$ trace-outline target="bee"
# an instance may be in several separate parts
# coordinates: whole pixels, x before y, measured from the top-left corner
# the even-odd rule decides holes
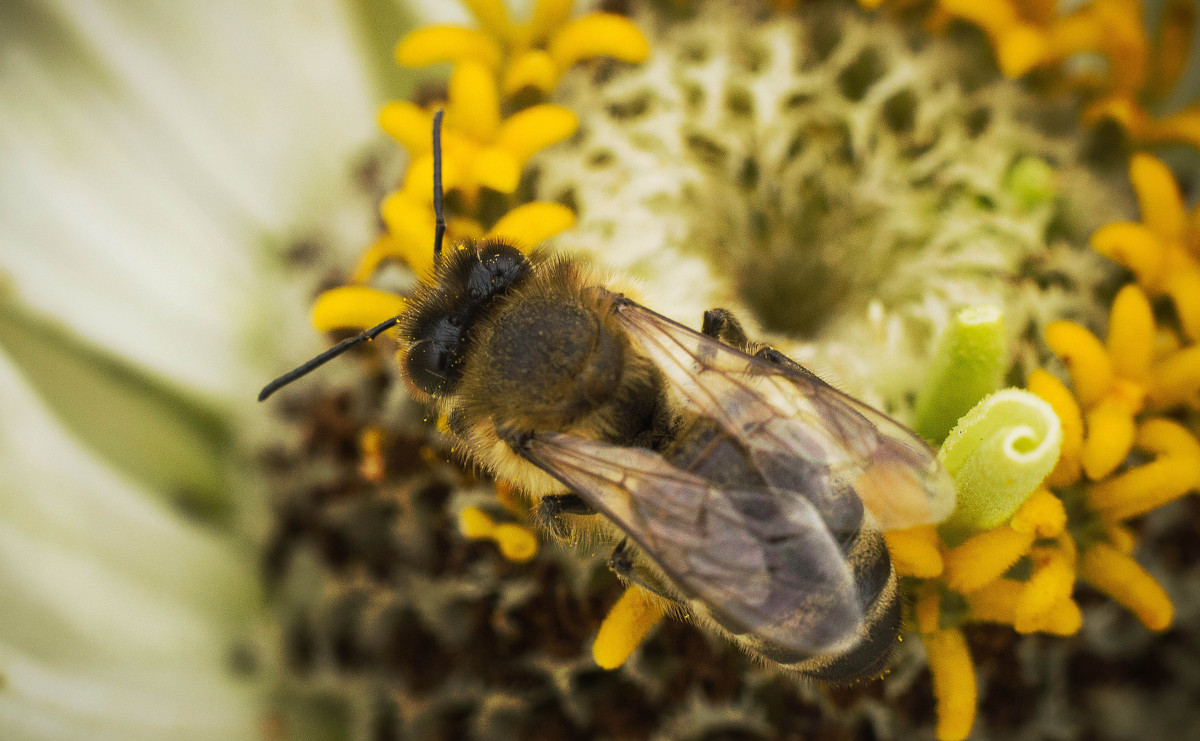
[[[622,581],[648,589],[693,622],[728,638],[754,656],[820,680],[843,682],[880,675],[899,636],[902,599],[881,531],[941,521],[954,505],[954,486],[926,442],[888,416],[843,393],[773,348],[750,341],[730,311],[707,311],[697,332],[605,287],[580,261],[537,249],[527,254],[500,240],[466,240],[442,255],[439,113],[434,124],[435,277],[415,291],[402,314],[336,346],[264,388],[260,400],[350,347],[398,326],[402,372],[417,397],[431,403],[469,461],[531,495],[534,516],[553,537],[570,541],[589,526],[616,545],[608,563]]]

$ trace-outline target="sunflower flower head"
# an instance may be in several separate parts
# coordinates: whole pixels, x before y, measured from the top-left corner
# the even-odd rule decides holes
[[[378,123],[407,153],[406,171],[381,202],[382,232],[312,308],[320,331],[361,330],[404,311],[403,287],[431,279],[434,241],[432,118],[445,109],[442,144],[449,248],[465,238],[498,237],[524,250],[540,244],[635,279],[645,304],[691,326],[715,305],[733,309],[750,331],[917,431],[934,446],[956,486],[957,504],[947,521],[884,534],[909,603],[897,667],[929,665],[931,691],[894,672],[884,696],[932,691],[937,716],[894,720],[900,734],[929,726],[945,741],[967,738],[991,692],[972,640],[981,625],[999,625],[1011,635],[1075,636],[1090,616],[1077,584],[1086,582],[1129,609],[1151,630],[1165,630],[1175,611],[1166,591],[1133,556],[1136,518],[1197,489],[1200,461],[1193,414],[1200,403],[1198,234],[1170,169],[1151,155],[1114,156],[1085,125],[1121,109],[1131,141],[1187,140],[1187,126],[1146,113],[1179,76],[1188,47],[1180,3],[1171,3],[1153,43],[1134,0],[1099,0],[1063,15],[1047,2],[941,0],[915,19],[910,3],[638,3],[625,15],[595,12],[572,18],[570,3],[540,0],[522,24],[497,0],[471,0],[477,26],[420,28],[400,40],[395,56],[403,66],[453,65],[443,89],[383,106]],[[303,463],[304,485],[284,484],[268,546],[292,691],[318,693],[329,676],[367,677],[371,692],[336,695],[369,728],[420,735],[446,728],[521,735],[546,707],[563,735],[701,735],[730,723],[771,733],[849,732],[879,701],[859,698],[834,709],[827,690],[803,686],[695,636],[687,610],[634,583],[626,588],[607,572],[608,542],[544,543],[532,525],[528,497],[507,482],[457,465],[452,420],[434,418],[409,398],[394,363],[366,352],[360,364],[369,382],[294,393],[301,444],[321,463]],[[694,682],[698,662],[718,667],[707,690]],[[980,28],[991,46],[956,30],[962,21]],[[1081,55],[1108,62],[1098,69],[1077,66]]]

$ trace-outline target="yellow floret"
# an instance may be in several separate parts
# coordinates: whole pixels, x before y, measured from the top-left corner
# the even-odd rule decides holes
[[[1021,533],[1032,533],[1042,538],[1055,537],[1062,533],[1067,521],[1067,515],[1061,500],[1045,488],[1039,488],[1024,502],[1014,515],[1010,523],[1012,529]]]
[[[977,698],[977,689],[973,663],[963,635],[959,630],[944,630],[923,637],[929,661],[938,712],[936,732],[939,741],[960,741],[969,735],[975,717]]]
[[[317,298],[312,309],[311,320],[314,327],[322,332],[340,329],[354,329],[361,330],[372,327],[402,312],[406,302],[400,296],[364,286],[342,286],[325,291]]]
[[[1151,511],[1200,487],[1200,443],[1184,426],[1169,420],[1153,419],[1144,423],[1139,430],[1136,443],[1138,448],[1157,455],[1154,461],[1133,468],[1115,477],[1093,484],[1088,491],[1088,504],[1108,520],[1119,521]]]
[[[943,570],[943,563],[939,547],[940,540],[934,527],[927,525],[902,530],[885,532],[884,536],[895,570],[899,575],[923,578],[931,578],[940,575]]]
[[[1173,607],[1163,588],[1138,564],[1129,556],[1106,544],[1096,544],[1085,551],[1080,563],[1080,576],[1132,611],[1148,628],[1158,631],[1165,630],[1171,623],[1173,616]]]
[[[1076,395],[1083,407],[1087,408],[1098,402],[1111,386],[1113,378],[1113,369],[1104,345],[1089,331],[1081,325],[1067,321],[1056,321],[1047,326],[1045,332],[1046,340],[1051,349],[1066,365],[1071,377]]]
[[[1028,552],[1036,536],[1031,532],[1025,533],[1019,532],[1008,526],[1002,526],[974,536],[944,554],[945,570],[945,580],[950,588],[963,593],[973,592],[996,580],[1020,558]]]

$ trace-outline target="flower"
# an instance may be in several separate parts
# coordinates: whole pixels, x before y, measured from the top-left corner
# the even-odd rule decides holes
[[[414,30],[396,46],[396,59],[402,66],[419,67],[442,62],[476,62],[495,72],[502,72],[502,91],[508,97],[530,88],[543,95],[550,94],[562,74],[580,61],[597,57],[608,57],[625,62],[638,63],[645,60],[649,50],[644,34],[629,19],[613,13],[593,12],[569,21],[573,0],[536,0],[529,21],[523,24],[513,23],[502,0],[475,0],[466,3],[480,25],[480,30],[450,25],[437,25]]]
[[[177,204],[157,177],[149,199],[172,218],[111,219],[112,228],[163,223],[172,229],[128,260],[138,275],[189,225],[241,257],[219,257],[228,295],[201,266],[165,286],[150,276],[132,327],[159,339],[118,332],[119,301],[99,302],[93,348],[13,302],[0,315],[0,341],[20,368],[54,368],[60,382],[11,380],[3,456],[21,462],[21,499],[0,509],[0,540],[21,605],[0,623],[0,705],[16,696],[24,728],[66,723],[86,736],[100,723],[122,737],[359,735],[695,737],[718,733],[962,737],[998,722],[1033,726],[1063,707],[1080,733],[1110,734],[1090,663],[1148,662],[1164,672],[1181,662],[1106,611],[1114,600],[1155,631],[1190,616],[1173,604],[1188,558],[1163,541],[1188,526],[1167,504],[1196,489],[1198,365],[1186,277],[1195,253],[1175,176],[1157,159],[1100,150],[1077,125],[1075,100],[1088,104],[1083,122],[1118,117],[1135,145],[1189,139],[1188,114],[1160,115],[1160,98],[1182,72],[1186,7],[1176,2],[1151,43],[1133,2],[1102,0],[1058,18],[1048,3],[943,2],[916,27],[904,3],[772,2],[755,9],[718,2],[639,4],[629,16],[591,13],[570,21],[570,3],[538,0],[526,25],[514,22],[500,2],[471,1],[478,28],[423,28],[400,40],[401,63],[452,62],[449,81],[383,106],[379,123],[405,150],[359,171],[375,202],[360,210],[346,194],[305,188],[342,180],[365,133],[304,131],[313,93],[300,89],[301,110],[273,109],[274,133],[323,146],[258,145],[229,154],[169,104],[159,114],[176,134],[150,152],[199,152],[189,162],[284,163],[232,197],[204,187]],[[539,242],[635,278],[647,304],[693,326],[716,304],[735,310],[749,329],[939,444],[960,498],[950,520],[885,536],[911,606],[894,670],[882,686],[844,692],[797,685],[686,628],[686,610],[609,574],[605,539],[564,544],[536,538],[525,492],[457,462],[454,423],[414,403],[382,340],[247,414],[234,401],[286,358],[304,357],[285,329],[308,298],[319,332],[357,330],[401,313],[413,284],[430,279],[432,231],[431,113],[444,106],[448,241],[494,235],[528,249]],[[59,268],[75,288],[107,283],[90,262],[60,265],[25,249],[12,272],[21,299],[53,317],[75,319],[87,304],[52,288]],[[333,209],[358,226],[292,253],[288,273],[247,243],[283,243]],[[1171,714],[1151,712],[1148,697],[1184,697],[1184,681],[1122,688],[1146,735],[1179,733]],[[362,70],[343,68],[330,119],[368,121]],[[51,176],[21,158],[17,192],[75,182],[73,165]],[[121,39],[114,64],[137,81],[148,77],[137,48]],[[44,199],[87,228],[88,198]],[[241,218],[224,232],[199,217],[214,201]],[[61,514],[78,500],[102,513],[82,527]],[[982,27],[995,52],[953,28],[956,17]],[[1112,67],[1081,76],[1079,52],[1105,55]],[[1047,633],[1044,643],[1022,643],[1024,679],[1015,666],[1014,635]],[[232,351],[271,340],[272,366]],[[106,40],[114,24],[92,16],[77,27]],[[122,434],[81,400],[120,410]],[[117,699],[98,709],[79,700],[98,687]],[[47,587],[20,563],[36,560],[56,580]],[[235,186],[244,179],[215,166],[208,181]],[[268,613],[261,613],[252,570],[261,571]],[[97,177],[65,192],[95,198]],[[225,662],[231,652],[248,677],[233,678]],[[244,550],[248,538],[260,545],[258,570]],[[141,619],[125,625],[113,597]],[[51,650],[65,636],[70,662]],[[1132,180],[1142,220],[1125,194]],[[4,224],[32,224],[19,210]]]
[[[1080,248],[1094,231],[1097,250],[1124,210],[1117,192],[1072,170],[1093,168],[1071,144],[1049,147],[1028,129],[1022,107],[1039,105],[1015,88],[996,85],[957,105],[921,88],[937,71],[978,64],[966,58],[943,64],[911,53],[898,38],[856,16],[809,16],[813,31],[783,15],[762,23],[718,5],[700,3],[693,21],[641,15],[654,54],[597,82],[585,74],[546,74],[532,86],[577,117],[579,128],[568,147],[538,139],[538,153],[487,173],[503,183],[473,182],[450,220],[452,234],[481,236],[482,193],[491,188],[514,210],[557,202],[565,215],[556,246],[636,274],[666,310],[686,322],[714,304],[743,306],[774,341],[905,420],[935,443],[959,490],[959,505],[948,523],[886,534],[894,563],[918,598],[913,626],[926,648],[939,710],[938,738],[964,738],[973,726],[979,694],[965,626],[999,622],[1023,633],[1074,634],[1085,618],[1074,596],[1077,577],[1105,590],[1157,629],[1169,618],[1169,601],[1129,555],[1132,540],[1113,518],[1134,516],[1192,490],[1192,433],[1178,426],[1167,436],[1153,423],[1140,434],[1146,404],[1179,405],[1195,392],[1189,350],[1157,328],[1147,297],[1135,287],[1123,287],[1112,307],[1107,348],[1084,325],[1103,323],[1107,308],[1094,291],[1114,273]],[[1173,7],[1158,44],[1147,44],[1135,4],[1103,0],[1059,18],[1046,6],[946,2],[939,3],[933,27],[958,17],[980,25],[993,41],[1002,72],[1013,78],[1084,52],[1100,52],[1113,63],[1105,80],[1059,79],[1093,97],[1092,111],[1169,87],[1179,75],[1181,10]],[[389,233],[367,251],[354,278],[364,283],[385,256],[408,264],[422,281],[429,278],[429,109],[398,102],[390,129],[419,158],[403,188],[383,204]],[[510,21],[489,4],[474,4],[483,31],[440,27],[415,31],[397,47],[401,63],[452,61],[451,108],[458,76],[497,74],[507,97],[529,82],[526,58],[513,51]],[[673,607],[631,585],[598,627],[592,655],[603,668],[638,662],[636,648]],[[360,285],[329,290],[318,303],[318,327],[363,326],[399,310],[395,294]],[[459,510],[461,531],[469,538],[493,538],[502,524],[475,504]],[[1050,350],[1068,365],[1082,409],[1065,386],[1043,368]],[[532,218],[510,234],[521,245],[548,238]],[[500,91],[486,90],[489,132],[501,121]],[[1134,448],[1159,455],[1147,471],[1126,462]],[[1015,373],[1029,376],[1029,392],[997,390]],[[1074,492],[1084,472],[1094,481],[1083,511]],[[733,285],[716,278],[713,264],[732,265]],[[1144,213],[1163,200],[1138,188]],[[1179,226],[1157,238],[1176,246],[1185,231]],[[1070,237],[1047,238],[1064,217]],[[522,515],[509,494],[502,517]],[[897,358],[882,369],[865,358]],[[822,38],[822,19],[838,30]],[[1157,205],[1147,222],[1163,222]]]
[[[274,353],[303,354],[316,343],[280,319],[302,310],[306,300],[284,288],[283,256],[290,244],[324,226],[335,210],[357,223],[371,212],[355,208],[349,163],[371,139],[369,77],[346,9],[315,1],[284,8],[184,2],[161,8],[98,1],[87,5],[8,3],[0,12],[4,41],[0,86],[8,102],[0,116],[0,142],[7,163],[0,175],[3,294],[0,298],[0,460],[5,482],[0,504],[0,573],[5,605],[0,621],[0,712],[5,738],[256,739],[270,722],[273,662],[261,632],[265,612],[252,530],[262,503],[246,486],[237,449],[251,405],[247,391],[275,366]]]

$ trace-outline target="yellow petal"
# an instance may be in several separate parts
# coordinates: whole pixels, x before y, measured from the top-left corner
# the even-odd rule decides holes
[[[1005,31],[1020,23],[1015,7],[1007,0],[939,0],[938,6],[947,13],[981,27],[991,35]]]
[[[918,631],[923,635],[937,633],[941,628],[940,624],[941,618],[941,598],[939,589],[937,584],[933,582],[926,582],[919,587],[916,603],[915,613]]]
[[[544,95],[552,91],[560,73],[554,61],[546,51],[534,50],[516,57],[505,71],[502,87],[505,96],[511,96],[527,88],[531,88]]]
[[[1102,255],[1119,263],[1132,271],[1137,278],[1138,282],[1154,293],[1157,289],[1164,252],[1163,245],[1160,239],[1149,227],[1139,224],[1123,222],[1106,225],[1093,234],[1090,242],[1093,249]]]
[[[959,630],[945,630],[923,637],[933,681],[933,689],[937,704],[937,719],[936,734],[939,741],[961,741],[969,735],[975,716],[977,701],[977,689],[973,663],[963,635]]]
[[[932,578],[941,574],[944,567],[939,548],[939,539],[935,528],[931,524],[912,528],[885,532],[884,536],[896,573],[902,576],[912,576],[920,578]]]
[[[1019,25],[998,34],[994,39],[997,62],[1003,75],[1011,79],[1021,77],[1046,60],[1048,49],[1048,44],[1044,32],[1034,27],[1026,25]]]
[[[520,165],[510,152],[500,147],[489,147],[479,151],[473,161],[465,181],[490,188],[502,193],[511,193],[516,190],[520,179]]]
[[[1057,548],[1045,549],[1045,556],[1040,558],[1016,606],[1013,625],[1018,633],[1030,633],[1036,631],[1055,606],[1069,599],[1075,582],[1074,553],[1068,554]]]
[[[1173,607],[1163,588],[1138,564],[1132,558],[1105,544],[1097,544],[1084,552],[1080,565],[1080,576],[1135,613],[1140,620],[1151,630],[1161,631],[1169,627],[1173,617]]]
[[[1200,486],[1200,443],[1187,428],[1171,420],[1156,419],[1145,422],[1138,430],[1136,444],[1138,448],[1157,455],[1154,461],[1131,469],[1120,475],[1093,485],[1088,491],[1088,504],[1110,521],[1118,521],[1144,514],[1188,493]]]
[[[470,186],[468,178],[473,161],[479,148],[469,144],[465,146],[452,145],[443,140],[442,187],[444,193]],[[428,152],[413,159],[406,173],[401,191],[414,201],[425,203],[432,209],[433,191],[433,155]]]
[[[360,257],[351,277],[351,283],[363,283],[368,282],[374,273],[382,263],[390,259],[403,259],[403,252],[390,235],[383,235],[376,240]]]
[[[533,558],[538,553],[538,541],[535,535],[526,527],[511,523],[503,523],[496,526],[491,538],[496,542],[501,553],[507,560],[515,562],[526,562]]]
[[[493,72],[481,63],[468,60],[458,64],[450,78],[448,92],[449,101],[444,125],[481,142],[491,142],[499,128],[500,113],[498,92]]]
[[[1168,419],[1151,419],[1142,424],[1138,432],[1137,444],[1140,449],[1160,455],[1184,457],[1196,461],[1200,461],[1200,442],[1190,430],[1179,423]],[[1200,477],[1200,468],[1195,474]]]
[[[392,239],[392,244],[397,256],[408,264],[422,281],[427,282],[432,277],[433,267],[434,218],[432,208],[401,191],[388,196],[381,204],[381,213]]]
[[[476,61],[494,70],[500,66],[502,51],[493,39],[481,32],[463,27],[446,25],[421,28],[406,35],[396,46],[395,56],[398,63],[407,67],[419,67],[448,62]]]
[[[1120,552],[1126,555],[1131,555],[1135,549],[1136,545],[1136,538],[1133,532],[1128,528],[1117,522],[1110,522],[1105,523],[1105,533],[1108,540],[1108,544]]]
[[[1135,285],[1128,285],[1120,290],[1114,300],[1110,316],[1109,330],[1106,344],[1115,374],[1128,380],[1143,381],[1148,375],[1157,335],[1153,311],[1149,300],[1141,289]]]
[[[358,471],[363,478],[373,484],[380,484],[386,476],[386,465],[383,448],[384,444],[384,431],[378,427],[373,426],[363,429],[358,438],[360,457]]]
[[[494,520],[486,513],[478,507],[470,506],[463,509],[459,514],[459,530],[466,537],[470,539],[489,539],[493,535],[496,526]]]
[[[1093,52],[1107,56],[1109,63],[1108,86],[1120,93],[1135,94],[1142,88],[1147,74],[1148,54],[1146,34],[1142,23],[1140,5],[1126,0],[1092,0],[1094,1],[1055,21],[1050,28],[1048,36],[1049,48],[1047,58],[1059,60],[1080,52]]]
[[[402,297],[364,286],[344,286],[325,291],[317,298],[312,309],[311,320],[314,327],[321,332],[343,329],[365,330],[401,313],[406,303]]]
[[[1036,368],[1030,375],[1026,385],[1028,390],[1049,403],[1059,418],[1062,428],[1062,440],[1059,460],[1055,468],[1047,477],[1046,484],[1055,487],[1064,487],[1075,483],[1082,474],[1081,456],[1083,443],[1083,427],[1082,414],[1077,402],[1066,386],[1049,372]]]
[[[1057,321],[1048,325],[1045,331],[1046,341],[1050,348],[1065,364],[1072,378],[1075,394],[1084,408],[1088,408],[1100,400],[1112,385],[1113,377],[1111,362],[1102,344],[1089,330],[1073,322]]]
[[[409,101],[394,101],[383,105],[378,115],[379,127],[403,145],[411,157],[416,157],[432,150],[432,115]]]
[[[610,57],[624,62],[639,63],[645,60],[649,52],[649,45],[645,37],[633,22],[622,16],[606,13],[591,13],[567,24],[551,40],[548,50],[560,70],[565,71],[581,60],[601,56]]]
[[[1195,104],[1173,114],[1160,118],[1148,120],[1140,137],[1143,142],[1159,144],[1182,143],[1189,144],[1193,146],[1200,146],[1200,104]]]
[[[1115,470],[1124,460],[1133,446],[1135,431],[1133,414],[1125,407],[1106,398],[1090,410],[1086,416],[1087,433],[1082,454],[1083,468],[1089,479],[1096,481],[1103,479]]]
[[[1063,636],[1073,635],[1079,632],[1082,626],[1083,618],[1081,611],[1076,603],[1071,598],[1066,598],[1051,606],[1047,612],[1034,619],[1030,625],[1032,631],[1041,632]]]
[[[1036,536],[1032,533],[1021,533],[1006,525],[974,536],[948,551],[942,556],[945,564],[945,581],[951,589],[964,593],[971,593],[993,582],[1028,552]]]
[[[574,226],[576,220],[574,212],[561,204],[549,202],[532,202],[520,206],[508,212],[487,232],[487,236],[499,238],[524,249],[534,247],[553,236]]]
[[[973,622],[986,622],[1010,625],[1014,622],[1016,607],[1025,589],[1025,583],[1002,577],[990,583],[987,589],[979,590],[968,596],[969,620]]]
[[[649,631],[660,622],[665,613],[658,601],[650,592],[632,584],[608,613],[601,625],[593,647],[593,656],[596,664],[605,669],[614,669],[622,665],[641,643]]]
[[[1157,40],[1152,46],[1154,53],[1150,93],[1152,97],[1158,98],[1165,97],[1175,86],[1184,71],[1189,55],[1192,32],[1195,25],[1196,13],[1195,0],[1171,0],[1162,14]]]
[[[1162,282],[1162,290],[1171,297],[1185,335],[1194,342],[1200,342],[1200,268],[1189,267],[1177,270],[1168,271]]]
[[[538,104],[525,109],[515,114],[504,121],[495,139],[495,145],[510,152],[521,169],[533,154],[572,135],[578,127],[578,118],[574,112],[564,107],[550,104]]]
[[[1062,501],[1048,490],[1040,487],[1025,501],[1013,516],[1010,525],[1017,532],[1034,534],[1041,538],[1055,537],[1062,533],[1067,521],[1067,515]]]
[[[467,6],[487,34],[498,40],[505,40],[510,39],[513,31],[512,24],[504,0],[462,0],[463,4]]]
[[[1104,121],[1111,121],[1124,129],[1131,139],[1141,141],[1150,118],[1148,113],[1140,103],[1127,96],[1106,95],[1086,105],[1080,117],[1085,126],[1094,126]]]
[[[1153,408],[1161,410],[1181,405],[1188,405],[1200,410],[1200,345],[1193,345],[1168,356],[1154,365],[1149,386],[1148,402]]]
[[[1200,461],[1166,456],[1153,462],[1136,467],[1120,475],[1096,484],[1088,490],[1088,503],[1107,519],[1118,521],[1138,516],[1162,506],[1187,494],[1198,486],[1197,473],[1200,468]]]
[[[1165,163],[1155,157],[1137,152],[1132,156],[1130,166],[1130,177],[1137,196],[1143,222],[1161,239],[1170,242],[1177,241],[1183,238],[1186,221],[1186,215],[1182,195],[1174,176]]]
[[[1019,11],[1020,16],[1032,23],[1039,26],[1049,26],[1058,15],[1057,8],[1058,0],[1015,0],[1015,5]]]
[[[557,29],[567,22],[570,12],[574,0],[536,0],[530,19],[528,32],[531,43],[537,43],[547,38]]]

